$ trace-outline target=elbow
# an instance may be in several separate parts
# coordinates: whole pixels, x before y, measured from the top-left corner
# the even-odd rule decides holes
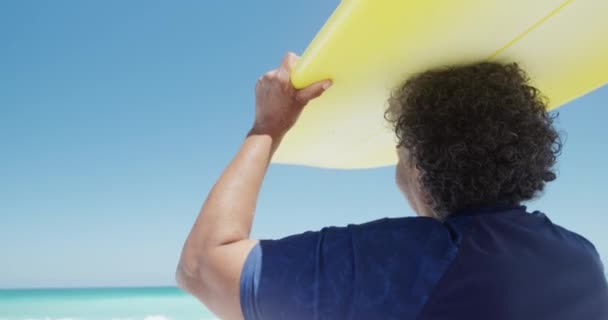
[[[190,283],[191,281],[187,275],[187,273],[180,262],[177,267],[176,269],[175,276],[175,280],[178,287],[179,288],[189,293],[190,293],[189,286],[190,288]]]
[[[200,261],[198,258],[188,258],[182,257],[179,262],[175,274],[175,280],[178,287],[183,290],[193,295],[197,295],[204,288],[203,276],[204,272],[202,269]]]
[[[198,259],[191,260],[182,258],[178,264],[175,275],[175,279],[178,287],[185,292],[198,299],[199,301],[208,306],[208,302],[212,300],[213,294],[210,283],[208,271],[202,266],[205,264]]]

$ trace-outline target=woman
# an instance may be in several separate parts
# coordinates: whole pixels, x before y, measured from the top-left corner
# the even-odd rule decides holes
[[[390,98],[386,118],[393,124],[398,140],[399,163],[396,168],[397,184],[418,216],[379,220],[359,225],[325,228],[318,232],[308,232],[278,240],[254,240],[249,238],[257,196],[272,155],[307,103],[329,88],[331,81],[323,81],[296,91],[289,82],[290,71],[297,57],[289,53],[279,68],[264,75],[257,83],[255,121],[240,149],[211,191],[184,246],[177,272],[177,282],[223,319],[560,319],[608,319],[608,290],[600,259],[593,245],[583,237],[554,224],[541,212],[528,213],[521,203],[536,196],[548,182],[556,178],[552,168],[561,147],[560,137],[552,126],[553,117],[545,112],[545,103],[539,92],[528,84],[526,74],[515,64],[484,63],[433,70],[410,77]]]

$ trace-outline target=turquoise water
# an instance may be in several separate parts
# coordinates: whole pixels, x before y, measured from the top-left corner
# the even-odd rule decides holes
[[[170,320],[210,320],[215,318],[200,302],[176,288],[170,287],[162,287],[158,288],[102,288],[80,289],[28,289],[0,290],[0,320]]]

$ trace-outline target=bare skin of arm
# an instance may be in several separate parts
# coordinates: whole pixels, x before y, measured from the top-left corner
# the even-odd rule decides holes
[[[278,147],[287,131],[294,125],[303,109],[310,100],[319,96],[331,85],[331,81],[321,81],[299,91],[292,87],[290,80],[290,71],[298,57],[289,52],[278,69],[270,71],[258,80],[256,87],[256,104],[255,121],[236,155],[226,168],[210,192],[185,242],[177,269],[176,278],[179,286],[196,297],[217,315],[223,319],[243,319],[239,298],[239,283],[242,266],[251,249],[258,241],[249,238],[258,196],[265,175],[273,154]]]

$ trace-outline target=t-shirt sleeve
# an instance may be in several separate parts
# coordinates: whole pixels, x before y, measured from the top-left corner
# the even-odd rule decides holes
[[[334,313],[339,319],[349,312],[335,306],[347,306],[352,299],[353,271],[352,239],[348,228],[330,227],[317,232],[308,232],[276,240],[262,240],[250,252],[243,266],[240,281],[240,299],[242,311],[246,320],[263,319],[311,319],[320,314],[330,318]]]

